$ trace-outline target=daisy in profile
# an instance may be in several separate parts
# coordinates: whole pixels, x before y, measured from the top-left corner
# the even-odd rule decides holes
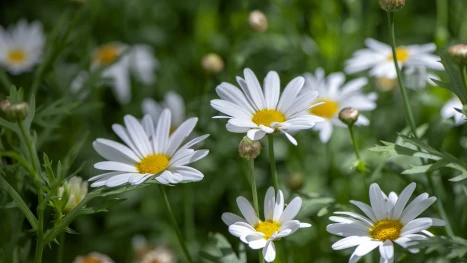
[[[6,30],[0,26],[0,65],[5,68],[11,73],[17,75],[31,70],[36,65],[40,63],[43,55],[46,40],[43,32],[42,25],[37,21],[30,24],[22,18],[15,26],[11,26]]]
[[[110,85],[113,89],[116,99],[122,104],[126,104],[130,102],[131,98],[131,87],[130,74],[134,76],[137,80],[146,85],[150,85],[154,83],[155,79],[154,71],[158,66],[158,62],[154,56],[154,52],[150,46],[140,44],[131,46],[117,42],[110,42],[95,49],[92,58],[91,71],[102,70],[103,83]],[[72,92],[76,93],[83,87],[84,83],[88,80],[89,74],[80,72],[72,83],[71,88]]]
[[[112,127],[117,136],[127,145],[105,139],[97,139],[93,144],[94,149],[104,158],[108,160],[94,164],[95,169],[110,171],[93,177],[88,180],[93,182],[90,187],[97,187],[104,186],[113,187],[128,183],[135,185],[140,184],[153,176],[159,183],[173,185],[182,182],[194,182],[202,180],[204,176],[201,172],[187,165],[203,158],[208,154],[209,150],[192,150],[192,146],[206,139],[208,135],[198,137],[184,144],[183,143],[193,130],[198,120],[197,118],[190,118],[183,123],[170,135],[171,117],[171,111],[166,109],[161,114],[156,127],[150,115],[145,115],[141,122],[131,115],[125,115],[124,120],[126,127],[115,123]]]
[[[145,98],[142,103],[142,110],[144,114],[148,114],[152,117],[155,122],[157,122],[162,111],[167,108],[171,110],[172,114],[171,127],[171,131],[175,130],[185,119],[185,104],[183,99],[180,95],[173,91],[169,91],[169,92],[165,94],[163,102],[159,103],[154,100],[150,98]]]
[[[312,227],[311,225],[294,219],[301,207],[302,201],[300,197],[295,197],[287,206],[284,211],[284,199],[282,191],[278,191],[276,197],[274,188],[270,187],[266,194],[264,202],[264,211],[265,221],[259,219],[252,206],[247,199],[241,196],[237,198],[237,204],[244,218],[231,213],[223,213],[222,219],[229,227],[229,232],[233,235],[239,238],[243,242],[248,244],[251,249],[263,249],[263,256],[266,262],[273,262],[277,253],[273,242],[292,234],[300,228]]]
[[[216,99],[211,101],[211,106],[217,110],[228,116],[218,116],[214,118],[229,118],[226,127],[228,131],[236,133],[246,133],[249,138],[253,140],[259,140],[267,134],[272,134],[278,132],[283,133],[293,145],[297,145],[297,141],[286,131],[295,131],[313,128],[316,122],[324,121],[323,118],[309,114],[307,110],[318,105],[311,105],[319,94],[315,91],[299,94],[304,84],[304,77],[297,77],[289,83],[281,94],[280,89],[280,80],[278,74],[274,71],[270,71],[264,80],[263,89],[255,75],[250,69],[244,69],[244,78],[237,77],[237,81],[241,88],[239,89],[233,85],[225,82],[219,85],[215,90],[221,99]]]
[[[423,193],[407,204],[416,186],[416,183],[411,183],[403,190],[399,196],[392,191],[388,197],[380,188],[378,184],[375,183],[370,186],[370,200],[371,206],[357,201],[349,201],[362,210],[365,216],[360,215],[352,212],[335,212],[338,216],[329,217],[331,221],[336,222],[327,226],[327,231],[333,234],[345,237],[332,245],[333,250],[340,250],[353,247],[357,247],[349,259],[349,263],[357,262],[360,258],[378,247],[381,255],[381,262],[389,263],[394,261],[394,242],[413,253],[418,253],[420,249],[410,247],[421,240],[425,240],[429,237],[433,236],[427,229],[432,226],[441,226],[446,223],[439,219],[427,217],[416,218],[436,201],[436,197],[429,197],[427,193]]]
[[[448,119],[452,117],[454,117],[454,123],[456,126],[460,126],[466,122],[466,116],[455,109],[463,110],[463,106],[461,102],[457,97],[454,97],[451,99],[442,107],[441,112],[441,116],[446,119]]]
[[[96,252],[92,252],[85,256],[80,256],[76,257],[73,263],[90,263],[88,262],[97,263],[114,263],[114,261],[109,257],[108,256],[101,253]]]
[[[345,71],[347,74],[351,74],[363,71],[369,70],[369,75],[378,78],[383,77],[389,79],[397,79],[397,73],[394,64],[391,46],[370,38],[365,41],[367,48],[355,52],[352,58],[346,61],[345,66]],[[443,66],[440,62],[440,58],[437,56],[432,54],[436,49],[436,45],[432,43],[421,45],[398,46],[396,50],[397,59],[400,67],[408,73],[417,73],[427,81],[431,82],[430,78],[437,77],[427,73],[427,69],[438,70],[444,70]]]
[[[345,80],[345,76],[342,72],[333,73],[326,77],[323,68],[318,68],[314,75],[308,73],[304,75],[305,79],[305,92],[316,91],[321,96],[310,104],[325,103],[309,109],[309,113],[324,118],[324,122],[318,123],[312,128],[319,131],[320,140],[325,143],[330,140],[333,130],[333,126],[348,127],[340,121],[338,117],[339,112],[344,108],[348,107],[352,107],[360,111],[370,111],[376,108],[375,100],[377,99],[376,93],[363,94],[361,90],[368,82],[366,78],[359,78],[344,84]],[[365,116],[360,115],[355,125],[368,125],[369,121]]]

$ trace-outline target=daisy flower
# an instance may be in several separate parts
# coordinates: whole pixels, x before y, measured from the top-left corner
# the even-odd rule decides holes
[[[349,263],[357,262],[360,258],[378,247],[381,255],[380,262],[389,263],[394,261],[394,243],[396,243],[404,248],[408,249],[410,253],[418,253],[419,249],[409,247],[415,244],[420,240],[424,240],[433,235],[426,230],[432,226],[441,226],[445,224],[442,220],[428,217],[416,218],[425,210],[436,201],[436,197],[429,197],[426,192],[416,197],[411,203],[407,204],[416,186],[416,183],[410,183],[401,193],[399,197],[393,191],[387,196],[381,190],[378,184],[375,183],[370,186],[370,200],[371,206],[357,201],[349,201],[362,210],[366,216],[351,212],[334,212],[336,214],[345,216],[334,216],[330,217],[330,221],[337,222],[327,226],[327,231],[333,234],[345,237],[332,245],[333,250],[340,250],[357,246],[354,252],[349,259]]]
[[[454,117],[454,123],[456,126],[460,126],[466,122],[466,116],[463,114],[457,111],[456,109],[462,110],[463,106],[461,102],[457,97],[454,97],[448,101],[442,108],[441,111],[441,115],[443,118],[448,119],[452,117]]]
[[[313,128],[316,122],[325,121],[320,117],[308,114],[308,110],[316,105],[310,105],[319,95],[315,91],[302,94],[299,94],[304,84],[304,77],[298,77],[292,80],[285,88],[281,95],[280,90],[280,80],[278,75],[275,71],[271,71],[267,74],[262,90],[258,80],[253,72],[249,69],[244,69],[244,78],[237,77],[237,81],[241,88],[239,89],[233,85],[225,82],[219,85],[215,90],[221,99],[216,99],[211,101],[211,107],[229,116],[217,116],[213,118],[229,118],[226,127],[228,131],[236,133],[246,133],[249,138],[253,140],[258,140],[262,138],[267,134],[272,134],[279,131],[284,134],[292,144],[297,145],[297,141],[286,131],[291,130],[295,131]]]
[[[154,56],[154,52],[150,46],[140,44],[131,46],[117,42],[111,42],[98,47],[94,52],[92,58],[91,71],[95,71],[99,69],[104,68],[102,75],[104,82],[112,87],[117,100],[122,104],[126,104],[130,102],[131,98],[130,72],[139,81],[145,85],[149,85],[153,84],[155,80],[154,71],[158,66],[158,62]],[[79,72],[77,76],[71,85],[72,92],[76,93],[81,89],[89,77],[88,73]]]
[[[237,203],[240,210],[245,219],[232,213],[223,213],[222,219],[229,227],[229,232],[233,235],[240,238],[241,241],[248,244],[251,249],[263,249],[263,257],[268,262],[273,262],[277,253],[273,242],[292,234],[300,228],[312,227],[311,225],[294,219],[301,207],[302,201],[300,197],[295,197],[287,206],[284,211],[284,199],[282,191],[278,190],[276,198],[274,188],[270,187],[266,194],[264,202],[264,211],[265,221],[261,221],[256,214],[252,206],[247,199],[241,196],[237,198]]]
[[[187,165],[203,158],[208,154],[209,150],[194,150],[190,147],[206,139],[209,135],[200,136],[182,145],[185,140],[193,130],[198,120],[197,118],[190,118],[184,122],[170,135],[171,112],[167,108],[161,114],[156,127],[150,115],[145,115],[141,122],[131,115],[125,115],[124,120],[126,127],[115,123],[112,127],[117,136],[127,145],[105,139],[98,139],[92,143],[94,148],[103,158],[109,160],[94,164],[95,169],[112,171],[89,178],[89,181],[94,181],[90,187],[97,187],[104,186],[113,187],[128,183],[135,185],[140,184],[153,176],[159,183],[173,185],[182,182],[194,182],[202,180],[204,176],[201,172]]]
[[[169,91],[169,92],[165,94],[163,103],[158,103],[154,100],[150,98],[145,98],[142,103],[142,110],[144,114],[148,114],[152,117],[155,122],[157,122],[162,111],[167,108],[171,110],[172,114],[171,127],[171,131],[175,130],[185,119],[185,104],[183,99],[180,95],[173,91]]]
[[[355,52],[352,58],[346,61],[345,70],[346,74],[351,74],[363,71],[369,70],[369,75],[376,77],[384,77],[390,79],[397,79],[397,73],[394,64],[391,46],[370,38],[365,40],[365,44],[368,48]],[[400,46],[396,48],[396,53],[399,65],[402,69],[411,74],[417,72],[424,77],[425,81],[430,81],[430,78],[437,77],[427,73],[426,69],[440,70],[444,70],[443,66],[440,62],[440,58],[437,56],[432,54],[436,49],[436,45],[432,43],[419,45]]]
[[[45,43],[45,38],[41,24],[37,21],[30,24],[22,18],[15,26],[11,26],[6,30],[0,26],[0,65],[6,68],[11,73],[16,75],[31,70],[33,66],[40,63],[43,55]]]
[[[318,68],[314,75],[308,73],[304,75],[305,79],[305,92],[315,91],[321,94],[319,98],[312,102],[312,104],[323,102],[325,103],[309,110],[311,114],[322,117],[326,120],[315,125],[313,129],[318,130],[320,138],[323,143],[328,142],[331,137],[333,130],[333,126],[347,127],[338,118],[339,113],[343,108],[352,107],[360,111],[369,111],[375,109],[376,105],[375,101],[377,97],[375,93],[363,94],[361,90],[368,82],[366,78],[359,78],[344,84],[345,80],[345,76],[342,72],[333,73],[326,77],[323,68]],[[355,125],[368,125],[369,121],[365,116],[360,115]]]
[[[109,257],[108,256],[101,253],[96,252],[92,252],[85,256],[80,256],[76,257],[73,263],[86,263],[90,262],[97,263],[114,263],[114,261]]]

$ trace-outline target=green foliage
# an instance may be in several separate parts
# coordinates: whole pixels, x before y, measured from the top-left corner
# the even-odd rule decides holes
[[[240,243],[238,250],[238,255],[234,250],[229,242],[222,234],[218,233],[210,233],[209,240],[210,244],[208,244],[206,249],[200,253],[201,257],[207,262],[218,263],[246,263],[246,255],[245,246]]]

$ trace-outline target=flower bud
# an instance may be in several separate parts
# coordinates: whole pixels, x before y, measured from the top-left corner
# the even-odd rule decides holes
[[[25,102],[21,102],[8,105],[6,105],[10,103],[8,101],[7,103],[1,105],[2,109],[5,107],[4,112],[7,120],[12,121],[20,121],[24,120],[27,115],[29,110],[29,105]]]
[[[358,110],[354,108],[349,107],[341,110],[339,114],[339,119],[345,124],[350,126],[354,124],[358,119],[359,115],[359,111]]]
[[[1,111],[5,112],[6,109],[11,105],[10,101],[5,99],[6,100],[2,100],[0,103],[0,107]]]
[[[68,199],[66,204],[63,208],[63,213],[67,213],[74,208],[84,199],[88,192],[88,184],[85,180],[83,183],[82,177],[75,176],[71,178],[71,179],[64,183],[64,185],[59,188],[59,194],[60,200],[64,195],[68,195]]]
[[[250,160],[254,159],[260,154],[262,147],[259,141],[254,141],[245,136],[240,142],[238,147],[238,151],[240,156],[245,159]]]
[[[456,64],[461,65],[467,65],[467,45],[463,44],[457,44],[459,45],[455,45],[449,48],[449,54]]]
[[[303,174],[301,173],[296,172],[291,174],[287,177],[287,184],[290,189],[290,190],[294,191],[294,192],[299,190],[304,186],[305,182],[305,178]]]
[[[204,70],[209,73],[218,73],[224,70],[224,63],[221,57],[218,55],[214,53],[209,53],[202,58],[202,60],[201,64]]]
[[[268,26],[268,21],[266,16],[262,12],[258,10],[255,10],[251,12],[248,19],[249,24],[253,31],[258,32],[264,32],[267,30]]]
[[[405,0],[379,0],[379,5],[380,3],[381,8],[388,12],[394,12],[398,11],[403,8],[405,4]]]

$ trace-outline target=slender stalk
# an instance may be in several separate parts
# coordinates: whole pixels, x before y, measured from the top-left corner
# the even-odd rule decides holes
[[[467,68],[467,66],[463,65],[461,66],[459,66],[459,68],[461,76],[463,83],[465,89],[467,90],[467,77],[465,72]]]
[[[44,244],[43,241],[43,235],[44,215],[44,211],[45,209],[42,203],[43,203],[43,196],[42,191],[41,189],[38,193],[38,199],[39,201],[37,213],[38,215],[38,222],[36,230],[37,237],[35,254],[34,263],[41,263],[42,261],[43,249]]]
[[[453,231],[449,221],[448,220],[447,214],[444,208],[443,204],[440,199],[439,201],[436,202],[436,204],[438,209],[441,217],[446,223],[444,227],[445,227],[446,232],[450,237],[454,237],[455,235]],[[440,191],[439,190],[438,188],[441,187],[441,184],[438,184],[434,182],[434,180],[433,176],[427,176],[429,177],[428,179],[429,187],[433,190],[435,195],[439,196]]]
[[[63,263],[64,246],[65,242],[65,237],[66,233],[64,232],[60,234],[58,242],[59,242],[59,247],[57,253],[57,263]]]
[[[18,193],[16,191],[4,178],[3,176],[0,176],[0,185],[10,196],[15,202],[17,207],[19,208],[26,218],[30,224],[33,230],[36,230],[37,224],[37,219]]]
[[[184,219],[185,237],[188,242],[194,240],[194,232],[195,234],[194,227],[194,215],[193,202],[194,198],[193,193],[193,189],[190,184],[186,184],[183,186],[185,189],[185,193],[186,198],[184,198],[184,215],[185,213]]]
[[[32,142],[30,138],[30,136],[26,131],[24,124],[22,121],[18,121],[18,124],[22,135],[25,141],[26,146],[30,157],[30,161],[32,162],[34,171],[37,173],[32,175],[35,176],[37,175],[38,168],[36,160],[37,159],[32,147]]]
[[[397,77],[404,103],[404,107],[407,121],[410,127],[412,133],[417,139],[416,129],[416,125],[415,121],[410,104],[406,88],[404,84],[401,72],[399,67],[396,49],[395,33],[394,12],[388,12],[388,22],[390,34],[392,51],[394,63],[397,73]]]
[[[278,182],[276,166],[274,154],[274,141],[273,134],[267,136],[268,138],[269,157],[270,165],[272,180],[273,187],[274,187],[276,192],[279,190],[279,186]]]
[[[256,183],[254,171],[254,159],[252,159],[247,161],[248,163],[250,177],[250,181],[252,193],[254,209],[255,209],[257,215],[259,216],[260,211],[259,210],[258,199]]]
[[[349,130],[355,154],[358,160],[362,159],[360,157],[360,156],[358,147],[357,142],[355,138],[353,127],[355,127],[352,125],[348,125]]]
[[[159,185],[160,192],[161,192],[165,208],[171,222],[178,238],[180,244],[187,260],[189,263],[193,263],[193,261],[190,255],[187,247],[184,241],[183,237],[179,228],[176,220],[171,208],[165,189],[163,185]]]

